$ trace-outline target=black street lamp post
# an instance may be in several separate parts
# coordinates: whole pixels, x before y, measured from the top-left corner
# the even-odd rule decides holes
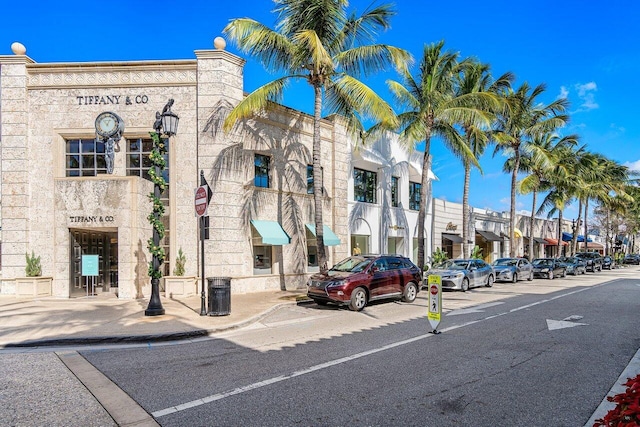
[[[156,120],[153,126],[155,132],[149,132],[154,144],[150,157],[153,168],[149,170],[149,175],[154,185],[154,192],[148,195],[153,205],[153,210],[147,218],[153,227],[153,235],[148,242],[148,248],[153,257],[148,270],[151,281],[151,297],[144,315],[149,316],[163,315],[165,311],[162,306],[159,294],[159,281],[162,276],[161,267],[165,258],[165,251],[160,245],[160,241],[164,237],[165,227],[161,220],[164,210],[164,206],[161,200],[161,195],[167,184],[162,174],[166,167],[165,155],[167,151],[167,147],[164,138],[168,138],[177,133],[179,117],[170,110],[175,100],[169,99],[162,112],[156,112]]]

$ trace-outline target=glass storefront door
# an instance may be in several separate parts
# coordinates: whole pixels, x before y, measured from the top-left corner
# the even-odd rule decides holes
[[[118,286],[118,245],[117,232],[105,232],[74,229],[70,229],[70,296],[77,296],[90,295],[100,292],[107,292]],[[88,277],[82,276],[82,255],[98,255],[98,276],[92,276]]]

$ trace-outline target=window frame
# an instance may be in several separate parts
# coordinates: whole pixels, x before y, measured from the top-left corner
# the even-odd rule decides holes
[[[395,176],[391,176],[391,206],[394,207],[399,207],[399,178]]]
[[[65,177],[78,177],[95,176],[107,174],[107,170],[105,154],[105,143],[94,138],[75,138],[71,139],[65,139]],[[70,160],[75,158],[77,163],[77,167],[70,167]],[[75,150],[72,148],[74,141],[77,145]]]
[[[411,181],[409,183],[409,210],[420,211],[421,200],[420,198],[422,185],[423,184]]]
[[[354,168],[353,174],[354,186],[353,184],[354,194],[354,201],[375,204],[377,203],[377,173],[363,169],[358,168]]]
[[[263,154],[255,153],[254,156],[254,186],[258,188],[271,188],[271,156]],[[266,166],[257,164],[259,158],[266,160]]]

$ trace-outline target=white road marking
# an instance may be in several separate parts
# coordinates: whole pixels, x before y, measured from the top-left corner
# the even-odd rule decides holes
[[[435,336],[431,333],[427,333],[419,336],[389,344],[384,346],[341,358],[330,361],[288,374],[275,377],[241,387],[228,391],[216,394],[153,412],[151,414],[154,418],[158,418],[167,415],[223,399],[287,380],[368,356]],[[528,308],[581,292],[589,289],[593,289],[610,282],[605,283],[555,296],[555,297],[543,300],[488,317],[441,329],[440,332],[445,332],[461,328],[516,312],[520,310]],[[580,325],[576,323],[565,322],[575,326]]]
[[[468,308],[454,310],[448,313],[447,312],[447,316],[461,315],[466,314],[483,312],[487,308],[499,305],[504,304],[504,302],[494,302],[490,303],[482,304]]]
[[[558,321],[550,319],[547,319],[546,322],[547,322],[548,330],[555,330],[574,327],[577,326],[585,326],[589,324],[566,321]]]

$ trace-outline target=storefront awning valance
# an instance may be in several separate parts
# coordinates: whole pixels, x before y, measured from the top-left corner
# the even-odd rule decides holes
[[[494,233],[489,231],[477,230],[475,231],[482,236],[485,240],[490,241],[501,241],[504,239],[503,238]]]
[[[515,227],[514,227],[513,231],[514,237],[519,238],[523,237],[523,235],[522,231]]]
[[[573,239],[573,235],[572,233],[564,232],[561,234],[563,235],[562,238],[563,241],[570,241]],[[577,238],[577,242],[584,242],[584,236],[582,235],[578,235]],[[591,238],[587,238],[587,242],[592,242],[592,240]]]
[[[547,245],[556,246],[558,245],[558,240],[556,239],[550,238],[546,238]],[[563,241],[561,244],[563,246],[568,246],[568,243]]]
[[[282,245],[286,245],[290,243],[290,238],[278,222],[274,221],[251,220],[251,223],[256,230],[260,235],[262,239],[262,243],[266,245],[272,245],[277,246]]]
[[[456,234],[444,233],[442,233],[442,238],[446,239],[452,242],[453,243],[462,243],[463,241],[462,237]]]
[[[323,225],[323,240],[325,246],[335,246],[340,244],[341,242],[337,235],[332,231],[330,227]],[[306,224],[307,229],[316,237],[315,225],[311,224]]]

